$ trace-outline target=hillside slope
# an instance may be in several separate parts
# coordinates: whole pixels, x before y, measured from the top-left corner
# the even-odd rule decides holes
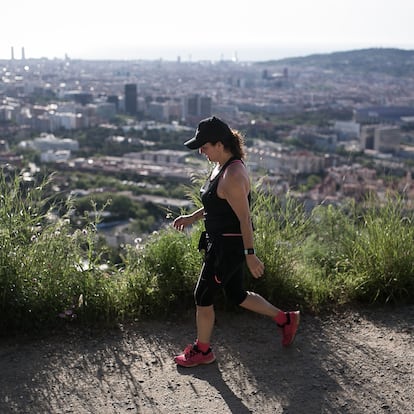
[[[414,50],[406,50],[390,48],[373,48],[330,53],[326,54],[316,54],[308,56],[289,58],[271,62],[280,65],[302,67],[318,67],[322,69],[360,73],[381,73],[396,76],[414,76]]]

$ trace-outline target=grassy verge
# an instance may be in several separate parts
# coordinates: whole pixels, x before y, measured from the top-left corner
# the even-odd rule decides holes
[[[21,177],[10,178],[2,174],[0,181],[0,312],[0,333],[6,333],[11,329],[29,329],[39,327],[59,326],[75,321],[87,324],[110,323],[125,319],[167,315],[193,307],[193,291],[198,275],[202,259],[197,249],[198,238],[202,228],[201,222],[188,233],[177,232],[170,228],[152,234],[143,246],[125,246],[121,264],[116,266],[106,260],[106,249],[99,239],[96,229],[100,214],[95,215],[95,221],[86,220],[84,228],[75,230],[69,222],[74,208],[69,199],[64,206],[57,206],[44,198],[48,180],[37,187],[27,187]],[[256,250],[266,266],[265,277],[257,281],[246,274],[246,285],[280,307],[295,306],[315,312],[357,301],[363,303],[409,303],[414,301],[414,231],[412,213],[405,211],[403,198],[389,197],[380,207],[377,200],[369,200],[363,205],[350,204],[344,207],[320,206],[307,213],[303,206],[287,194],[285,198],[279,199],[262,191],[255,191],[253,206]]]

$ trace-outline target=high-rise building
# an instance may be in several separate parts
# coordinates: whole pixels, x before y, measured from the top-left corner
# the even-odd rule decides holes
[[[184,100],[183,109],[183,115],[186,120],[190,123],[196,123],[200,120],[211,116],[212,112],[212,101],[211,97],[205,96],[201,96],[197,94],[188,96]]]
[[[212,115],[212,101],[211,97],[205,96],[201,96],[200,99],[199,110],[199,114],[202,119],[209,117]]]
[[[119,109],[119,99],[117,95],[109,95],[107,98],[107,102],[115,105],[116,111],[120,110]]]
[[[374,138],[374,150],[385,153],[395,153],[399,150],[401,142],[401,129],[397,126],[381,125],[375,129]]]
[[[401,131],[398,126],[377,124],[378,125],[366,125],[362,126],[361,131],[361,148],[364,149],[373,150],[384,153],[394,153],[398,151],[400,147],[401,141]]]
[[[126,84],[125,87],[125,111],[127,114],[135,116],[137,113],[137,85],[135,84]]]
[[[197,117],[198,115],[198,102],[199,96],[197,95],[193,95],[185,98],[184,109],[184,115],[186,118],[193,117]]]

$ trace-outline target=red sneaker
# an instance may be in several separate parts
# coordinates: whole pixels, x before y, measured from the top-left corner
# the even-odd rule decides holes
[[[201,352],[195,344],[189,344],[185,349],[182,354],[174,357],[174,361],[179,365],[185,367],[193,367],[198,365],[209,364],[215,361],[215,357],[214,353],[210,347],[207,352]]]
[[[294,341],[299,324],[300,320],[300,311],[295,311],[291,312],[287,312],[285,313],[287,320],[283,325],[277,324],[282,330],[283,337],[282,340],[282,345],[286,347],[292,344]]]

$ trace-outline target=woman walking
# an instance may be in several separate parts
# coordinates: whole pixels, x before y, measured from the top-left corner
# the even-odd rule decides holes
[[[243,138],[240,133],[232,129],[224,122],[216,117],[211,117],[200,121],[194,137],[184,143],[189,149],[197,150],[216,165],[206,183],[201,190],[202,207],[191,214],[180,216],[174,220],[173,226],[180,231],[203,218],[205,223],[205,230],[200,241],[200,248],[205,249],[205,258],[195,290],[197,338],[193,344],[188,345],[182,353],[173,358],[178,365],[188,367],[212,363],[216,359],[210,344],[215,320],[214,305],[214,296],[219,289],[224,289],[227,298],[243,308],[271,317],[281,329],[283,346],[289,346],[294,341],[300,318],[299,311],[284,312],[273,305],[261,296],[253,292],[246,291],[243,286],[243,267],[245,262],[253,277],[260,278],[264,271],[264,265],[255,254],[252,222],[250,212],[250,180],[243,160],[245,155]]]

